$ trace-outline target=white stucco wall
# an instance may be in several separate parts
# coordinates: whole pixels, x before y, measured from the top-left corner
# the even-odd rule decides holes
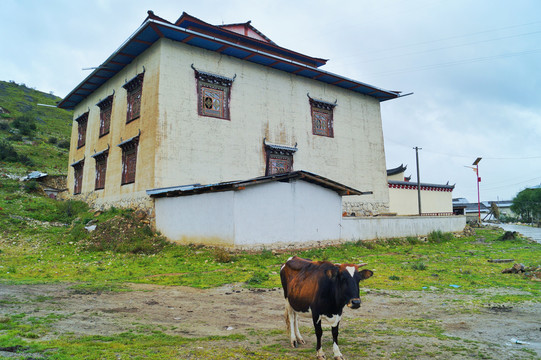
[[[459,232],[463,230],[466,224],[466,216],[461,216],[398,216],[394,217],[354,218],[342,218],[341,238],[346,241],[366,240],[396,238],[411,236],[424,236],[434,231],[451,232]]]
[[[391,213],[395,213],[398,215],[416,215],[419,213],[418,208],[418,193],[416,189],[407,189],[389,188],[389,209]],[[421,209],[423,214],[428,214],[445,213],[452,214],[453,210],[452,199],[452,191],[443,191],[421,190]]]
[[[235,192],[229,191],[178,197],[167,197],[155,199],[156,228],[171,241],[187,244],[194,243],[230,246],[234,246],[235,226],[234,202]]]
[[[333,191],[302,181],[293,181],[289,183],[274,182],[247,187],[243,190],[200,194],[187,196],[155,198],[157,229],[172,241],[183,243],[199,243],[213,245],[238,246],[267,245],[275,246],[280,244],[338,240],[340,236],[341,206],[341,197]]]

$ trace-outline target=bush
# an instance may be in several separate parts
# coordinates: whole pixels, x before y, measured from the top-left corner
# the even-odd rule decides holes
[[[7,139],[7,140],[12,141],[22,141],[22,135],[18,134],[14,134],[10,135]]]
[[[70,141],[68,140],[60,140],[57,145],[59,148],[68,149],[70,148]]]
[[[36,130],[36,126],[33,119],[26,115],[24,115],[19,117],[13,121],[13,126],[18,129],[22,135],[31,136],[32,132]]]
[[[82,201],[72,200],[67,200],[65,201],[60,201],[56,202],[56,217],[57,221],[65,223],[70,223],[77,217],[88,212],[89,207],[86,203]]]
[[[32,180],[25,182],[23,187],[24,191],[28,193],[32,193],[38,191],[39,187],[39,186],[36,180]]]
[[[228,263],[232,261],[232,258],[230,253],[224,249],[222,248],[217,248],[215,249],[214,250],[214,259],[216,262],[223,263]]]
[[[48,142],[50,144],[56,144],[58,143],[58,139],[55,137],[49,137]]]
[[[258,271],[254,273],[251,278],[246,281],[247,284],[252,285],[259,285],[268,280],[269,278],[269,274],[265,272],[261,271]]]
[[[10,127],[8,123],[4,122],[0,122],[0,130],[7,131],[11,128]]]
[[[14,162],[18,162],[19,156],[13,146],[6,141],[4,141],[6,140],[0,141],[0,161]]]
[[[425,265],[422,261],[420,261],[411,265],[411,269],[414,270],[422,271],[427,269],[426,263]]]
[[[431,232],[428,236],[428,242],[433,243],[441,243],[449,241],[453,239],[453,235],[450,233],[444,233],[438,230]]]

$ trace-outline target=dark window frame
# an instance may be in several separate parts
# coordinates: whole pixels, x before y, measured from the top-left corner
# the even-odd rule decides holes
[[[136,177],[137,159],[139,140],[139,135],[137,136],[125,141],[118,145],[122,150],[122,170],[121,185],[125,185],[135,183]]]
[[[216,118],[231,121],[230,109],[231,95],[231,90],[232,84],[236,76],[233,78],[229,78],[197,70],[194,68],[198,98],[198,114],[201,116]],[[221,109],[219,110],[213,109],[216,103],[221,103]],[[213,98],[212,94],[218,95],[219,99]]]
[[[127,104],[126,119],[126,123],[129,123],[141,117],[142,93],[144,76],[144,72],[139,74],[123,85],[127,92]]]
[[[101,190],[105,188],[105,184],[107,169],[107,165],[109,149],[103,151],[92,156],[95,160],[95,172],[96,176],[95,181],[95,190]]]
[[[114,95],[110,95],[103,100],[96,104],[100,109],[100,123],[99,136],[100,138],[106,135],[110,132],[111,118],[112,114],[113,96]]]
[[[266,176],[270,175],[290,172],[294,171],[293,168],[294,161],[293,160],[293,155],[297,150],[296,146],[294,147],[290,147],[286,146],[269,144],[265,143],[266,159],[266,165],[265,174]],[[279,162],[284,162],[285,160],[286,164],[285,168],[281,171],[277,171]]]
[[[311,109],[312,129],[312,134],[314,135],[327,137],[334,138],[334,110],[336,103],[331,103],[319,100],[314,99],[309,97],[309,101]],[[322,124],[326,124],[323,127]]]
[[[73,167],[74,171],[74,187],[73,194],[76,195],[81,194],[82,190],[83,175],[84,165],[84,159],[83,159],[71,165]]]
[[[88,111],[86,112],[75,119],[78,125],[78,128],[77,149],[84,147],[86,143],[86,136],[88,120],[89,113]]]

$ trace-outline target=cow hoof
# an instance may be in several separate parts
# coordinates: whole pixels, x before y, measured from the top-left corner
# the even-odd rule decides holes
[[[301,338],[299,339],[297,339],[299,344],[304,345],[307,343]]]
[[[334,360],[347,360],[341,355],[340,356],[336,356],[335,355]]]
[[[295,339],[294,341],[292,341],[291,345],[293,346],[291,347],[297,348],[298,347],[298,343]]]
[[[326,360],[326,357],[324,353],[323,355],[319,355],[317,356],[317,360]]]

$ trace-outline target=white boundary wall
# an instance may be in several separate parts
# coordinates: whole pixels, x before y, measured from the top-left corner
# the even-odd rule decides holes
[[[466,216],[397,216],[395,217],[350,218],[342,218],[341,239],[347,241],[365,240],[397,238],[412,236],[424,236],[429,234],[434,231],[449,232],[460,232],[466,227]]]

